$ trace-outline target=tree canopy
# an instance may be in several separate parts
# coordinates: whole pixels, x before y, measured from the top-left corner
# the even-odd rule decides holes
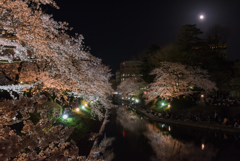
[[[52,119],[46,117],[47,107],[39,111],[41,118],[39,122],[35,125],[29,118],[29,113],[35,110],[34,105],[44,103],[47,97],[43,95],[42,91],[47,91],[56,95],[60,100],[61,96],[72,95],[76,97],[81,97],[86,101],[90,103],[91,113],[101,119],[105,118],[104,112],[112,106],[109,96],[112,90],[109,81],[111,76],[109,68],[103,65],[101,59],[94,57],[83,44],[83,36],[78,34],[74,37],[69,36],[66,32],[69,28],[67,22],[58,22],[53,19],[51,15],[45,14],[42,10],[41,6],[46,4],[59,8],[53,0],[5,0],[0,2],[0,28],[1,32],[0,43],[0,60],[10,63],[21,62],[17,67],[9,65],[15,71],[16,76],[7,77],[13,85],[7,86],[1,86],[0,89],[8,91],[13,98],[10,100],[5,100],[1,103],[0,114],[0,143],[1,141],[0,149],[4,149],[0,155],[3,159],[20,160],[64,160],[68,159],[75,160],[85,159],[78,156],[78,149],[76,145],[73,141],[67,142],[66,141],[74,128],[68,127],[63,128],[61,125],[55,125]],[[20,135],[8,126],[22,121],[24,125]],[[23,92],[31,88],[33,92],[32,97],[23,96]],[[30,70],[24,70],[29,64],[21,63],[24,61],[34,65],[34,69]],[[4,76],[8,76],[5,69],[0,70]],[[24,82],[19,78],[20,74],[24,78]],[[29,73],[24,77],[23,72]],[[104,148],[99,148],[102,153]]]
[[[177,63],[163,62],[162,64],[161,62],[161,67],[159,68],[154,69],[150,74],[155,74],[156,76],[153,83],[149,84],[149,87],[147,88],[148,94],[144,95],[145,98],[147,103],[157,98],[157,97],[168,98],[168,99],[182,95],[188,95],[194,93],[194,91],[190,88],[197,87],[198,87],[206,91],[218,90],[217,89],[214,83],[209,80],[209,77],[208,72],[199,68],[194,68],[184,65]]]

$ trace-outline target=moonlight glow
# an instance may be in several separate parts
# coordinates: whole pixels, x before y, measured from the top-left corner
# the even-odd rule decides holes
[[[199,18],[201,19],[204,19],[204,16],[202,15],[201,14]]]

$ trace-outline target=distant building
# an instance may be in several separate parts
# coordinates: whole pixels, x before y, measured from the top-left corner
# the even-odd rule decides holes
[[[227,60],[227,45],[226,44],[222,45],[219,45],[217,46],[213,44],[209,44],[211,50],[216,51],[214,52],[218,53],[218,57],[223,59],[226,60]]]
[[[120,69],[116,71],[116,81],[118,85],[121,81],[123,81],[127,79],[127,78],[134,77],[137,79],[137,77],[142,76],[140,73],[140,71],[141,61],[125,61],[121,63],[120,64]]]

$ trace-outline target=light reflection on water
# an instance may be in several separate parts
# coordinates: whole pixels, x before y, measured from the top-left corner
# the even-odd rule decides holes
[[[111,120],[106,126],[106,134],[110,137],[115,137],[116,139],[113,146],[116,156],[114,161],[146,161],[150,160],[155,161],[159,160],[164,161],[224,161],[228,160],[233,161],[239,161],[240,147],[240,137],[236,135],[213,132],[199,129],[195,129],[171,125],[163,124],[152,122],[146,119],[140,119],[145,117],[143,116],[138,117],[134,114],[124,108],[117,108],[116,113],[114,109],[110,118]]]
[[[127,111],[123,108],[121,108],[117,110],[117,120],[120,122],[124,129],[127,129],[131,131],[136,133],[136,135],[140,135],[143,133],[146,138],[148,139],[148,143],[151,145],[152,149],[155,153],[155,155],[151,156],[151,160],[158,160],[160,159],[161,161],[176,160],[176,159],[180,161],[186,160],[205,161],[210,160],[215,157],[217,153],[217,149],[213,147],[214,146],[210,144],[206,147],[205,148],[203,143],[202,146],[197,146],[192,142],[184,142],[179,140],[172,137],[169,132],[171,131],[171,126],[167,126],[163,124],[157,124],[149,123],[149,122],[145,120],[141,120],[141,118],[137,117],[132,113],[129,111]],[[157,125],[161,127],[166,129],[166,131],[161,130]]]
[[[149,142],[156,154],[157,155],[151,159],[153,160],[157,160],[161,159],[162,161],[175,160],[184,161],[182,160],[206,161],[210,160],[215,157],[217,153],[217,149],[213,147],[214,146],[210,144],[205,148],[203,147],[197,146],[192,142],[184,142],[180,140],[173,138],[169,133],[165,133],[165,134],[155,125],[148,123],[146,125],[147,130],[144,134],[149,140]],[[204,148],[204,152],[202,149]]]

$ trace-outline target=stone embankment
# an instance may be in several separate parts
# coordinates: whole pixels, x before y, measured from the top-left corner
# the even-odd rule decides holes
[[[239,128],[235,128],[223,125],[216,123],[204,123],[198,122],[186,121],[176,120],[170,119],[160,118],[154,115],[150,114],[149,114],[145,111],[140,109],[136,109],[138,112],[144,115],[150,119],[151,120],[157,122],[168,124],[184,126],[196,128],[200,128],[203,129],[216,131],[228,133],[239,133],[240,135],[240,130]]]

